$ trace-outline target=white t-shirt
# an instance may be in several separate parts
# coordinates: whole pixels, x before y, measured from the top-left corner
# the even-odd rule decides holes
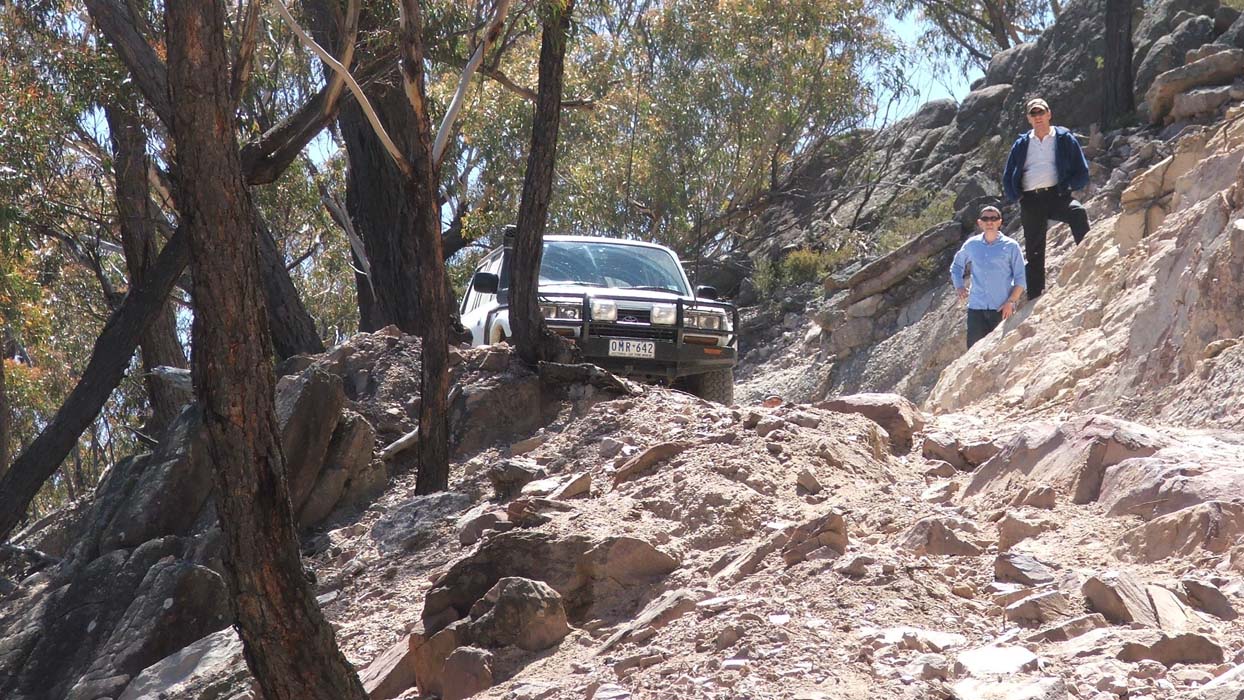
[[[1028,150],[1023,173],[1023,189],[1026,191],[1056,186],[1058,182],[1058,177],[1055,152],[1057,135],[1052,128],[1045,139],[1040,139],[1030,130]]]

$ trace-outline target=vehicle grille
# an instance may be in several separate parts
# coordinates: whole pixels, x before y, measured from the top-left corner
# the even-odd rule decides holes
[[[630,324],[651,324],[651,309],[636,309],[618,308],[618,322]]]
[[[676,328],[659,328],[630,324],[606,323],[591,323],[588,333],[593,336],[612,338],[630,338],[659,340],[673,342],[676,337]],[[619,315],[623,315],[620,310]]]

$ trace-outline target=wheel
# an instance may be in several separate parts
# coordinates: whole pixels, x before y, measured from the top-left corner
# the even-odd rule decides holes
[[[703,399],[729,405],[733,404],[733,394],[734,386],[733,367],[686,377],[686,382],[689,392]]]

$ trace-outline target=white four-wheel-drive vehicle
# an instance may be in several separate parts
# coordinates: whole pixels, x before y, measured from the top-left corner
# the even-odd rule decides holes
[[[576,236],[545,236],[538,290],[542,313],[552,330],[576,342],[585,360],[622,375],[680,386],[702,398],[727,404],[733,403],[733,369],[737,360],[737,311],[733,305],[718,300],[716,290],[708,286],[693,289],[676,255],[664,246],[627,240]],[[461,304],[462,323],[471,331],[473,344],[484,346],[511,337],[508,315],[511,252],[508,244],[490,253],[477,269]]]

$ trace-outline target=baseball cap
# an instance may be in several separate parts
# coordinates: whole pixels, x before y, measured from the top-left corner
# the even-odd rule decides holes
[[[1040,108],[1049,111],[1050,109],[1048,104],[1043,98],[1034,98],[1027,101],[1025,108],[1025,114],[1035,108]]]

